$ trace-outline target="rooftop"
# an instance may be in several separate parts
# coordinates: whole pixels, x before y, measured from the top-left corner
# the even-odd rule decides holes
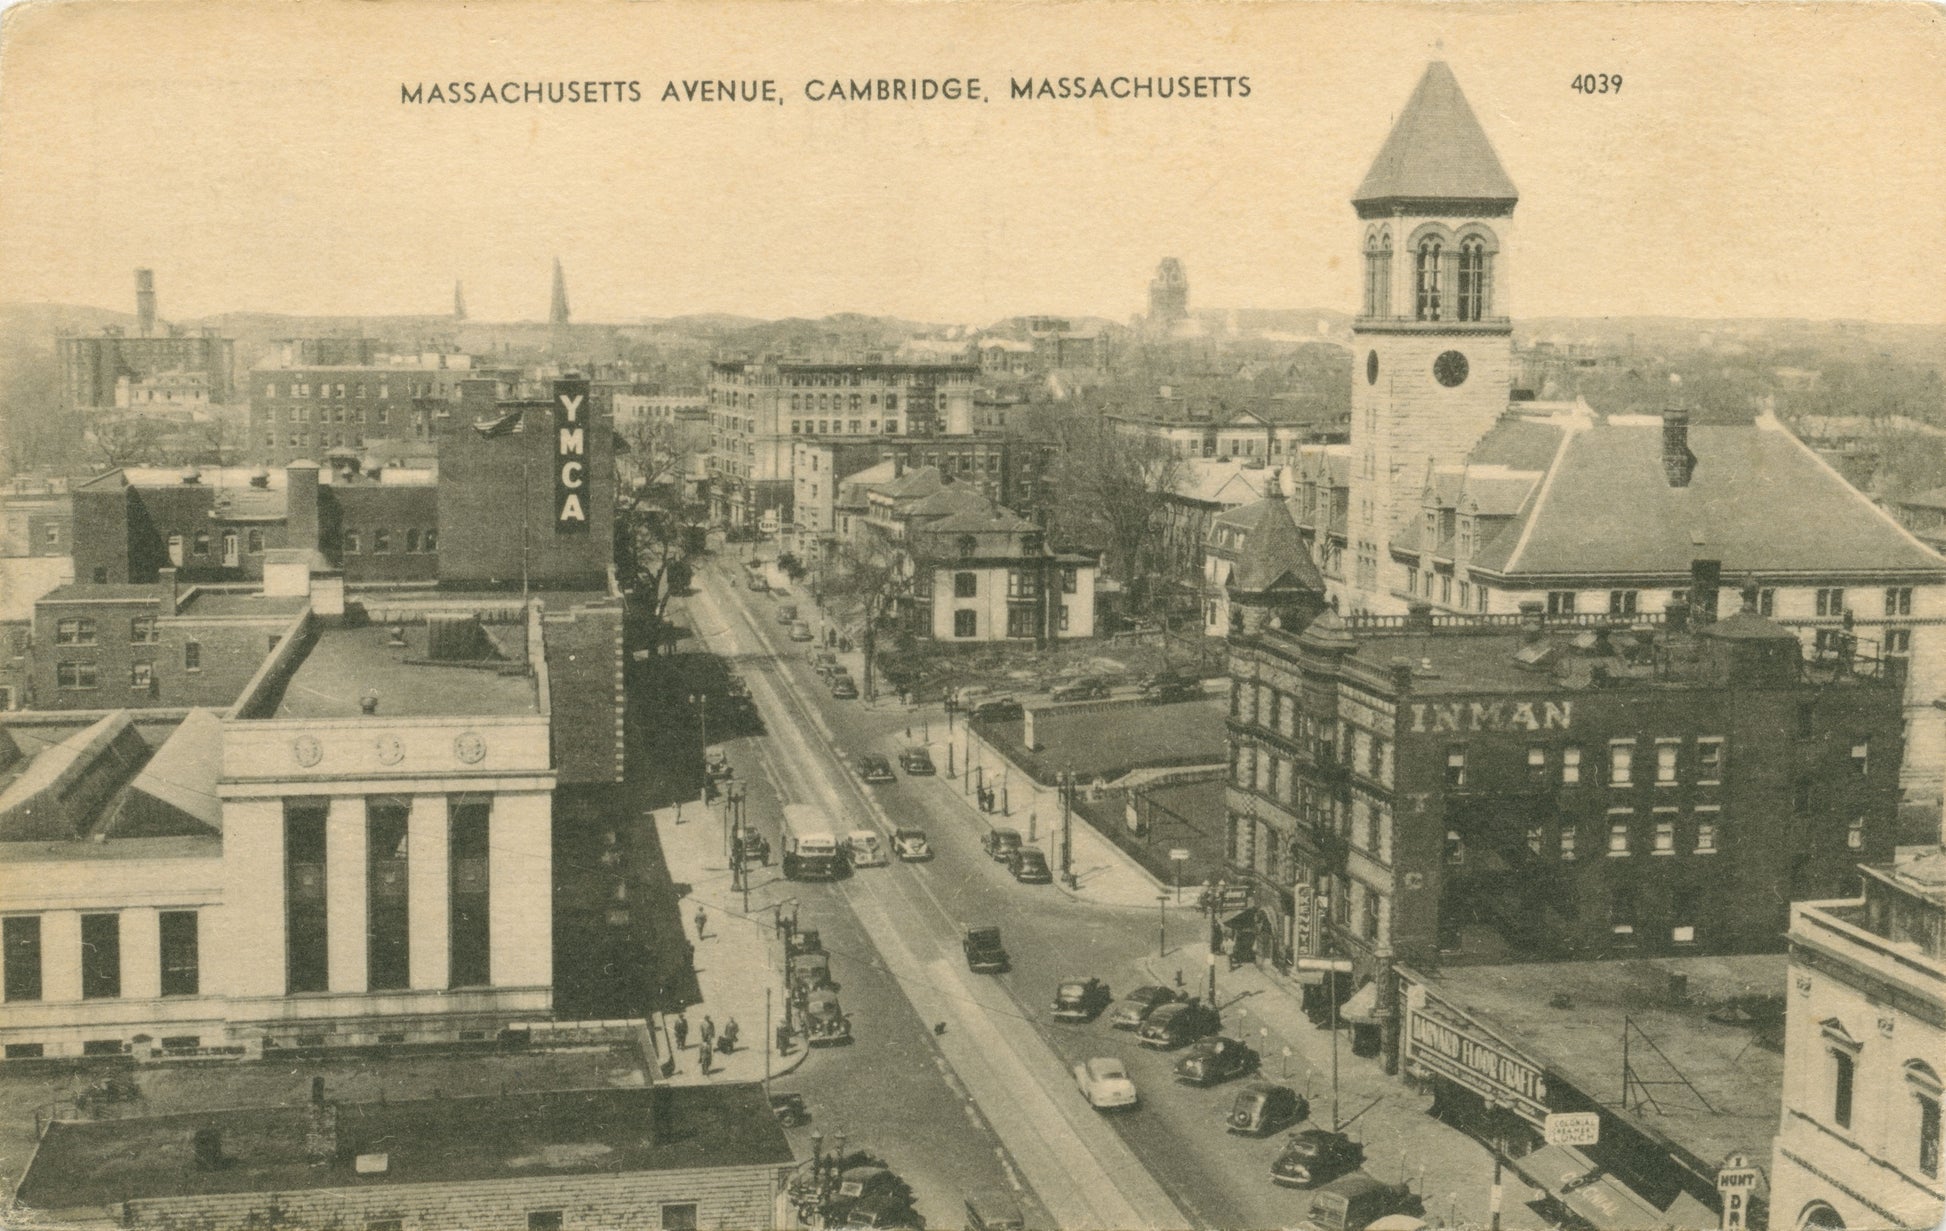
[[[1513,203],[1518,195],[1448,65],[1442,61],[1431,61],[1352,200],[1357,205],[1392,201],[1459,200]]]
[[[378,695],[378,713],[389,717],[478,716],[520,716],[540,713],[536,683],[528,663],[525,624],[487,625],[491,656],[468,661],[434,661],[428,656],[432,624],[404,625],[404,645],[392,645],[393,629],[387,626],[325,629],[301,659],[266,718],[332,718],[361,716],[361,701],[369,692]]]

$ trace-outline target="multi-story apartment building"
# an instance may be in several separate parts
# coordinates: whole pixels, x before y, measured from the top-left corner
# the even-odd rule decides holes
[[[463,381],[486,379],[500,383],[500,396],[511,396],[520,374],[518,369],[481,364],[468,354],[438,351],[406,355],[383,355],[365,339],[304,339],[287,342],[278,353],[258,364],[247,377],[250,412],[244,454],[255,461],[278,466],[297,459],[326,460],[333,450],[393,454],[431,452],[450,423]]]
[[[916,504],[904,543],[913,597],[911,628],[920,637],[947,644],[1024,640],[1037,644],[1092,637],[1095,630],[1095,580],[1098,563],[1092,556],[1051,551],[1039,526],[997,505],[928,517],[928,504],[954,491],[950,488]]]
[[[767,510],[789,525],[794,491],[791,446],[793,436],[963,436],[972,432],[972,403],[980,368],[968,363],[892,363],[863,360],[854,362],[767,358],[713,362],[707,395],[712,427],[712,517],[730,526],[756,525]]]
[[[1795,1231],[1840,1231],[1844,1228],[1936,1228],[1946,1211],[1941,1149],[1942,1062],[1946,1060],[1946,850],[1935,846],[1902,849],[1895,860],[1864,866],[1862,896],[1794,903],[1788,937],[1792,962],[1786,1000],[1785,1068],[1782,1115],[1770,1178],[1770,1226]]]
[[[132,334],[121,326],[109,327],[94,335],[63,335],[57,341],[64,399],[70,407],[85,410],[127,408],[153,390],[173,390],[180,395],[194,389],[201,405],[229,403],[234,397],[234,341],[207,329],[189,331],[158,323],[152,271],[136,270],[137,320]]]

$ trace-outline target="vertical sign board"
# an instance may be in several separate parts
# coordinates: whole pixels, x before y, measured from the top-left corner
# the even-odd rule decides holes
[[[586,380],[570,379],[553,382],[554,404],[554,530],[556,534],[585,534],[589,531],[590,467],[589,449],[591,420],[588,400],[589,386]]]
[[[1294,949],[1298,954],[1309,955],[1314,951],[1312,946],[1314,903],[1313,888],[1307,884],[1299,884],[1295,886],[1293,912],[1295,928]]]
[[[1746,1231],[1750,1199],[1755,1194],[1762,1179],[1761,1169],[1751,1165],[1745,1155],[1739,1152],[1730,1155],[1719,1170],[1716,1181],[1721,1199],[1721,1231]]]

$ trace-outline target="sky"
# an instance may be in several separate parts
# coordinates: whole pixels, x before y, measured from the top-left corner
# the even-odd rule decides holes
[[[543,319],[553,257],[562,259],[577,321],[619,321],[706,311],[779,318],[851,311],[974,324],[1034,311],[1125,319],[1138,311],[1159,258],[1183,260],[1194,307],[1355,309],[1357,225],[1348,200],[1429,59],[1448,61],[1521,195],[1499,272],[1512,315],[1786,316],[1946,323],[1939,239],[1946,230],[1946,9],[1911,3],[1722,4],[1050,3],[503,3],[58,0],[8,9],[0,27],[0,300],[131,308],[133,268],[154,268],[164,318],[242,311],[335,314],[445,313],[457,278],[475,320]],[[1011,101],[1012,78],[1098,75],[1248,77],[1247,98]],[[407,105],[402,84],[512,80],[638,81],[641,103]],[[987,102],[810,102],[808,79],[978,76]],[[782,104],[657,102],[665,82],[692,78],[773,79]],[[1620,90],[1584,95],[1570,85],[1585,73],[1620,76]]]

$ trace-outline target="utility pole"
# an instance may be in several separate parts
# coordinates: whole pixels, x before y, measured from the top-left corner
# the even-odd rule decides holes
[[[1072,771],[1063,771],[1060,781],[1060,794],[1062,807],[1061,861],[1063,877],[1069,889],[1076,888],[1076,880],[1072,868],[1072,827],[1071,816],[1072,810],[1073,776]]]

